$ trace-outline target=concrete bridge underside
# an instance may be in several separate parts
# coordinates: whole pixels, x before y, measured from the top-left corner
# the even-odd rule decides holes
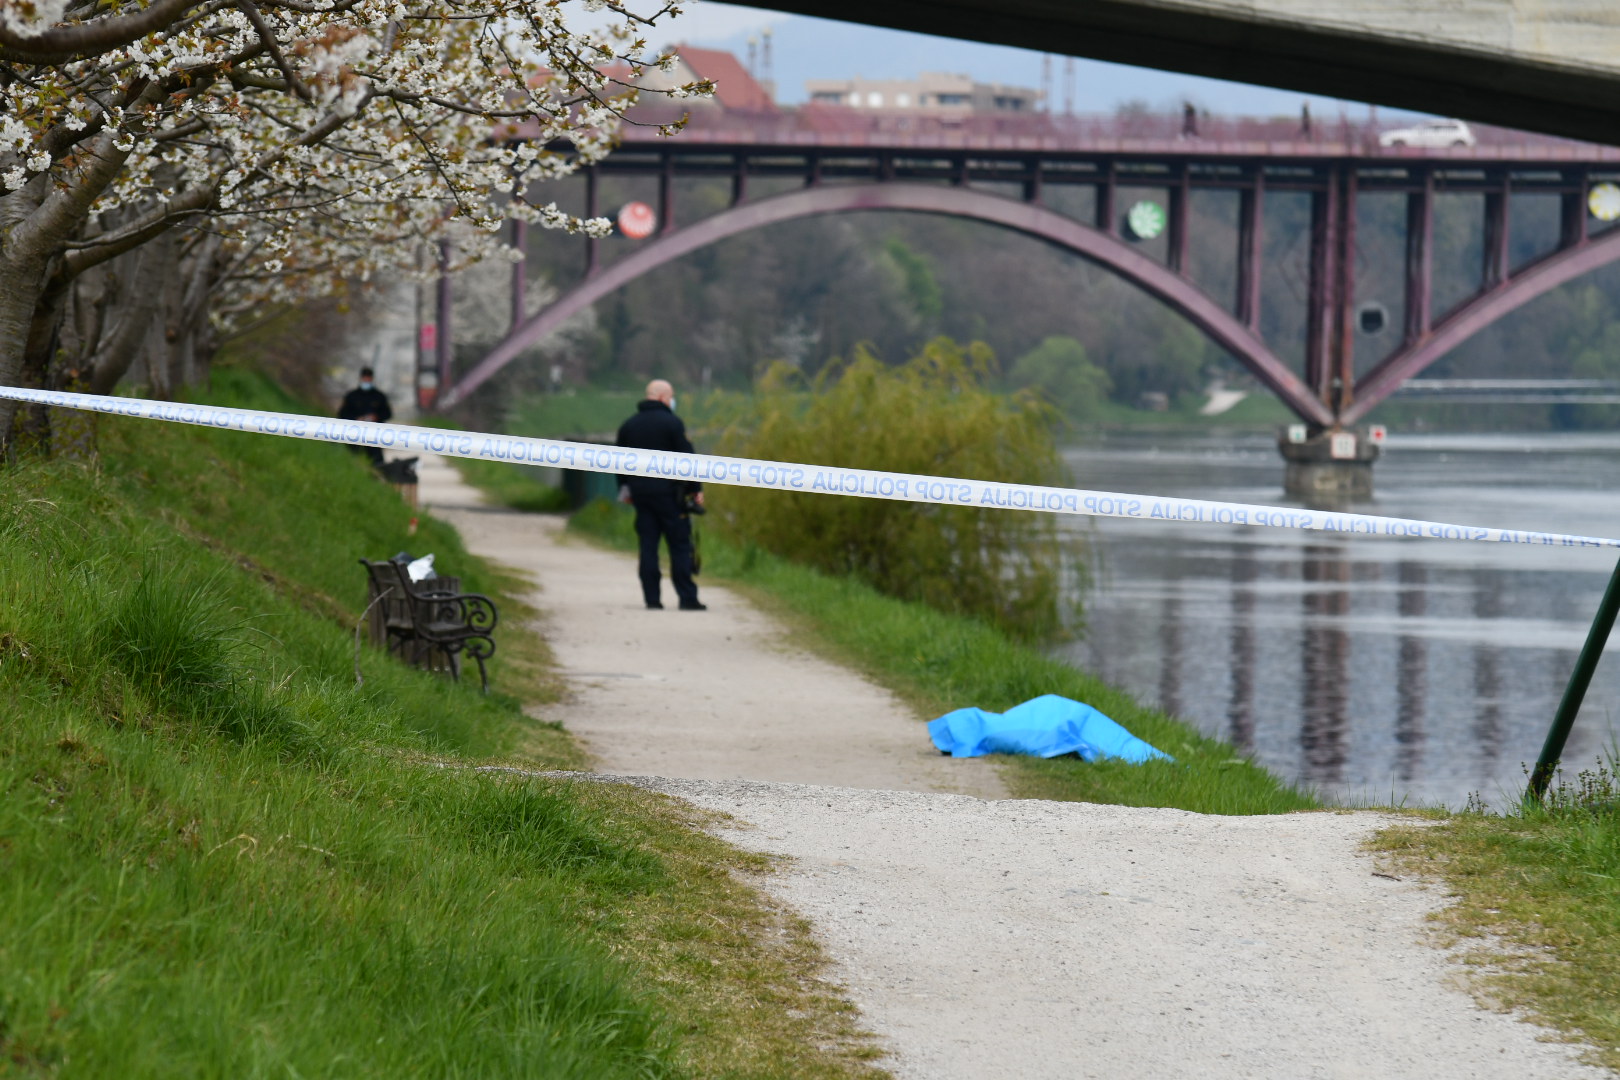
[[[750,0],[756,7],[1124,63],[1370,102],[1606,143],[1620,143],[1620,3],[1615,0],[878,0]]]

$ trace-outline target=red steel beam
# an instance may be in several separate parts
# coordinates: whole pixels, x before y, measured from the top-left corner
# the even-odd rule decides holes
[[[1329,403],[1335,414],[1341,413],[1354,399],[1355,374],[1354,367],[1354,331],[1353,313],[1355,301],[1357,198],[1356,174],[1352,168],[1339,171],[1337,247],[1334,257],[1337,281],[1337,289],[1333,312],[1334,341],[1333,346],[1334,371],[1329,381]]]
[[[512,264],[510,284],[511,328],[516,329],[525,320],[527,223],[521,220],[513,219],[512,224],[512,246],[519,254],[519,258]]]
[[[1336,296],[1337,212],[1338,168],[1330,171],[1328,188],[1312,193],[1311,229],[1307,295],[1307,338],[1305,364],[1305,380],[1320,401],[1327,404]]]
[[[1434,210],[1434,189],[1432,172],[1425,171],[1422,190],[1407,195],[1407,206],[1403,348],[1420,340],[1429,333],[1432,320],[1432,289]]]
[[[1404,348],[1382,361],[1361,383],[1357,401],[1340,417],[1342,424],[1354,424],[1411,378],[1480,330],[1546,292],[1605,265],[1620,260],[1620,229],[1553,253],[1515,275],[1506,284],[1477,296],[1445,317],[1427,338]]]
[[[580,311],[641,276],[687,254],[734,235],[775,223],[826,214],[860,211],[911,211],[972,219],[1004,227],[1069,250],[1118,273],[1181,313],[1240,361],[1303,420],[1326,426],[1334,419],[1326,406],[1269,348],[1257,334],[1201,289],[1124,241],[1043,207],[963,187],[880,182],[806,188],[728,209],[649,242],[557,299],[499,344],[440,399],[444,407],[453,406],[528,348]]]
[[[1236,308],[1237,317],[1244,325],[1257,332],[1260,326],[1264,180],[1263,169],[1255,167],[1252,187],[1245,188],[1240,192],[1239,225],[1238,277]]]
[[[1510,253],[1510,225],[1509,214],[1511,187],[1509,174],[1503,173],[1500,182],[1500,190],[1486,193],[1481,289],[1491,290],[1505,282],[1511,274]]]

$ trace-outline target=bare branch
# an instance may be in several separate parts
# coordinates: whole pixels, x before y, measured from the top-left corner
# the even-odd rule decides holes
[[[307,86],[296,76],[279,47],[275,35],[267,24],[259,10],[251,0],[237,0],[237,6],[249,20],[272,59],[284,76],[288,87],[300,98],[306,102],[313,102],[313,95]]]
[[[54,27],[37,35],[23,35],[0,23],[0,61],[38,65],[57,64],[85,58],[133,43],[141,38],[165,28],[183,15],[198,0],[156,0],[151,6],[135,14],[98,18],[85,22]]]

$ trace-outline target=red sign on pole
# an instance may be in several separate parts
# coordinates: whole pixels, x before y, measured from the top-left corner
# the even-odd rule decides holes
[[[419,350],[423,353],[432,353],[436,350],[437,342],[437,329],[436,324],[422,324],[419,330]]]

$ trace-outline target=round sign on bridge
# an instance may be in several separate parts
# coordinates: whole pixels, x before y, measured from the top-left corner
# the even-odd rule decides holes
[[[1593,216],[1604,222],[1613,221],[1620,217],[1620,187],[1613,183],[1607,182],[1594,185],[1589,192],[1588,203],[1589,209]]]
[[[657,224],[656,214],[650,206],[643,202],[633,201],[624,205],[617,214],[616,223],[621,234],[632,239],[643,239],[653,234]]]
[[[1131,236],[1139,240],[1151,240],[1161,235],[1165,230],[1168,220],[1167,214],[1163,207],[1152,201],[1143,200],[1132,205],[1127,212],[1126,225]]]

